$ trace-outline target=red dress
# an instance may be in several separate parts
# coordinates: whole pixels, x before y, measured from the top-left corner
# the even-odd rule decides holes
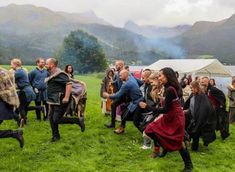
[[[148,135],[154,134],[162,147],[168,151],[173,151],[178,150],[182,148],[182,143],[184,139],[185,127],[185,119],[184,115],[183,110],[180,104],[175,88],[169,86],[166,90],[166,100],[169,96],[167,94],[173,94],[176,98],[171,100],[168,104],[168,106],[166,112],[159,118],[155,121],[149,124],[146,128],[144,132]],[[159,112],[157,108],[155,112]]]

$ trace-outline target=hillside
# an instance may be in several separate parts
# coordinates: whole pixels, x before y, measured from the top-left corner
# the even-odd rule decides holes
[[[2,49],[1,53],[3,57],[0,61],[1,63],[5,63],[7,58],[8,59],[13,56],[19,56],[23,58],[24,62],[30,64],[34,63],[35,58],[39,56],[47,57],[49,56],[53,56],[56,51],[61,45],[65,36],[66,36],[72,31],[79,29],[83,30],[96,37],[97,37],[103,48],[108,58],[111,62],[116,58],[120,58],[124,59],[129,63],[140,63],[148,64],[166,56],[166,54],[162,53],[154,44],[148,44],[149,40],[145,37],[127,30],[110,25],[109,23],[98,17],[91,11],[83,14],[75,13],[55,12],[48,9],[31,5],[15,5],[13,4],[8,6],[0,8],[0,50]]]
[[[140,26],[131,21],[127,22],[124,28],[115,27],[96,15],[94,12],[90,11],[83,13],[74,13],[56,12],[43,7],[39,7],[31,5],[16,5],[12,4],[5,7],[0,7],[0,63],[9,63],[9,59],[15,56],[21,57],[25,64],[34,64],[35,58],[39,56],[47,57],[52,56],[60,49],[64,38],[72,31],[80,29],[98,38],[99,43],[101,44],[110,63],[119,58],[124,59],[129,64],[142,64],[147,65],[159,59],[170,58],[178,58],[197,57],[203,55],[211,55],[218,59],[222,62],[230,64],[235,64],[234,60],[235,56],[235,14],[229,18],[216,22],[198,21],[192,27],[187,25],[181,25],[173,27]]]
[[[225,63],[230,63],[234,64],[235,52],[235,15],[234,15],[229,18],[221,21],[215,22],[209,22],[205,21],[197,22],[193,25],[191,29],[184,33],[179,37],[181,43],[180,45],[186,50],[188,55],[195,55],[208,54],[212,55],[216,57],[220,60]]]

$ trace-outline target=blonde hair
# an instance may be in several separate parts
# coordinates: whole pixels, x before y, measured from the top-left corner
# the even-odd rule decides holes
[[[159,72],[155,72],[151,73],[151,75],[149,77],[150,80],[157,79],[158,79],[159,75]]]
[[[157,101],[160,97],[159,93],[161,92],[162,87],[159,83],[159,85],[153,86],[151,91],[150,94],[152,98],[154,101],[154,102],[158,102]],[[149,76],[149,80],[158,80],[159,74],[159,72],[154,72]]]
[[[17,66],[17,67],[21,67],[22,65],[22,63],[20,59],[19,58],[15,58],[11,60],[11,64],[13,64]]]

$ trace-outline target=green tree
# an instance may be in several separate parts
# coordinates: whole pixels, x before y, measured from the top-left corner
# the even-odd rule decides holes
[[[72,64],[74,68],[74,70],[80,73],[99,72],[104,71],[107,66],[107,61],[105,55],[101,46],[95,37],[88,34],[82,31],[78,30],[70,33],[69,36],[64,39],[63,44],[60,50],[58,51],[57,56],[60,62],[63,67],[67,64]]]

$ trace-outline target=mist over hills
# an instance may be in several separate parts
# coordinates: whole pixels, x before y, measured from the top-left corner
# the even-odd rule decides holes
[[[189,25],[180,25],[173,27],[160,27],[149,25],[142,25],[144,26],[138,25],[132,21],[129,21],[125,23],[124,28],[135,33],[143,35],[149,38],[170,38],[175,37],[182,34],[183,33],[190,29],[191,26]]]
[[[124,28],[115,27],[101,18],[97,17],[93,11],[89,11],[84,13],[76,13],[56,12],[43,7],[37,7],[33,5],[18,5],[12,4],[5,7],[0,7],[0,63],[8,63],[10,58],[17,56],[21,57],[26,64],[30,64],[34,63],[36,57],[41,56],[46,57],[53,56],[62,44],[64,38],[72,31],[79,29],[84,31],[96,37],[102,46],[109,61],[112,62],[118,58],[124,59],[128,64],[149,64],[161,58],[179,58],[196,57],[203,54],[212,55],[216,57],[223,62],[230,63],[234,63],[233,59],[235,56],[235,35],[234,31],[235,27],[235,17],[234,15],[227,19],[217,22],[196,22],[193,26],[185,25],[181,25],[171,28],[167,27],[145,26],[140,26],[131,21],[127,22]]]
[[[129,31],[122,28],[115,27],[104,20],[96,16],[92,11],[85,13],[75,13],[55,12],[43,7],[38,7],[31,5],[16,5],[12,4],[5,7],[0,7],[0,48],[2,56],[7,59],[13,56],[19,56],[24,59],[28,63],[33,63],[36,57],[41,56],[46,56],[44,57],[52,56],[55,51],[59,48],[63,41],[64,37],[68,35],[72,31],[79,29],[83,30],[98,38],[104,49],[106,54],[109,59],[122,58],[126,60],[130,63],[149,63],[155,61],[157,57],[161,58],[167,55],[161,52],[154,46],[148,43],[150,41],[143,36]]]

